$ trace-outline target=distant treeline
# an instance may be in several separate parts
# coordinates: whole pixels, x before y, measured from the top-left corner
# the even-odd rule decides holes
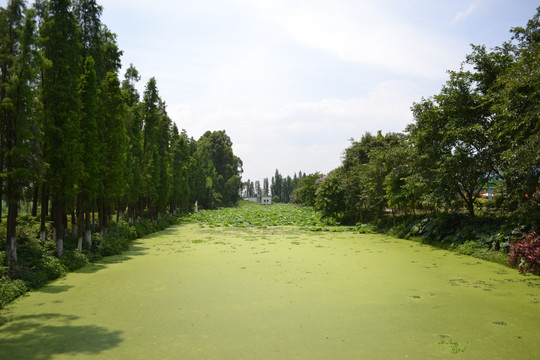
[[[342,165],[325,176],[318,174],[309,175],[300,181],[294,195],[297,201],[314,206],[328,218],[343,223],[351,223],[376,221],[390,215],[458,213],[471,219],[479,215],[489,218],[504,218],[515,224],[528,224],[529,228],[540,224],[540,74],[540,9],[525,27],[512,28],[512,39],[489,51],[485,46],[472,46],[472,53],[467,56],[459,71],[449,71],[449,78],[439,93],[411,105],[415,122],[409,125],[404,133],[373,134],[367,133],[345,150]]]
[[[24,0],[10,0],[0,11],[0,198],[7,203],[6,262],[11,267],[17,264],[17,217],[20,200],[32,201],[32,215],[41,217],[41,239],[44,243],[50,236],[56,243],[56,256],[61,257],[63,253],[63,241],[68,229],[79,238],[79,252],[83,246],[83,238],[91,245],[91,224],[95,221],[103,234],[113,217],[123,215],[133,223],[144,217],[154,222],[163,215],[191,209],[197,200],[200,207],[209,208],[237,203],[241,179],[242,161],[233,154],[231,140],[224,131],[207,132],[197,141],[178,129],[167,114],[165,102],[160,98],[155,78],[149,80],[141,99],[135,87],[141,76],[132,64],[121,82],[119,75],[122,51],[118,48],[115,35],[101,21],[102,7],[92,0],[37,0],[30,8]],[[46,225],[52,220],[52,232]]]
[[[298,174],[294,173],[293,177],[288,175],[284,177],[277,168],[273,177],[272,176],[270,182],[268,178],[263,178],[262,186],[260,180],[254,181],[248,180],[242,183],[241,193],[244,198],[251,198],[263,196],[271,196],[275,202],[281,202],[285,203],[296,202],[294,195],[294,192],[298,186],[300,181],[308,175],[299,170]]]

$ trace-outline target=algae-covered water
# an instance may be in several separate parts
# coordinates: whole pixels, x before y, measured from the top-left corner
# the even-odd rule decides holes
[[[304,232],[292,227],[260,229],[204,228],[190,224],[173,227],[164,232],[137,241],[129,252],[89,266],[19,300],[1,313],[4,323],[0,328],[0,359],[350,359],[538,359],[540,352],[540,277],[521,275],[509,268],[411,242],[384,236],[325,232]]]

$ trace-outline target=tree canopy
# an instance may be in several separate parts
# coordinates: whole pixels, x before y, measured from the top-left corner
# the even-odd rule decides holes
[[[41,207],[41,241],[55,241],[56,256],[63,257],[65,236],[78,236],[78,250],[92,246],[91,233],[112,231],[113,215],[117,225],[121,215],[132,223],[148,218],[155,222],[168,213],[191,210],[197,200],[202,207],[233,205],[238,201],[241,184],[242,162],[233,152],[231,140],[225,131],[207,132],[197,141],[181,131],[168,114],[166,103],[160,96],[155,78],[149,79],[141,100],[136,86],[141,77],[133,64],[128,68],[122,82],[119,74],[122,52],[118,47],[115,34],[108,29],[101,19],[103,9],[96,1],[38,0],[30,8],[24,0],[8,0],[6,8],[0,7],[0,197],[8,202],[8,239],[6,243],[6,264],[11,267],[17,265],[17,244],[16,227],[18,211],[24,193],[33,193],[33,214]]]

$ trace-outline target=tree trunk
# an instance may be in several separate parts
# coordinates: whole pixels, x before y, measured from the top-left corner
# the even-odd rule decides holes
[[[77,237],[78,234],[77,217],[74,209],[71,214],[71,232],[73,237]]]
[[[120,210],[121,204],[120,206],[120,201],[119,199],[117,203],[116,216],[116,230],[115,228],[117,235],[119,231],[119,226]]]
[[[99,202],[99,218],[98,216],[99,222],[99,228],[100,236],[103,240],[104,236],[105,230],[105,216],[104,203],[103,199],[100,199]]]
[[[90,212],[87,212],[85,218],[85,235],[86,241],[88,245],[89,249],[91,249],[93,244],[92,245],[91,226]]]
[[[10,268],[17,263],[17,254],[16,231],[16,222],[18,209],[18,205],[16,200],[14,197],[14,190],[13,188],[14,184],[10,184],[14,181],[12,180],[8,180],[8,188],[7,195],[8,207],[7,230],[6,253],[6,265]]]
[[[59,201],[55,201],[53,206],[54,222],[55,234],[56,252],[56,256],[59,258],[63,256],[64,249],[63,249],[64,225],[64,219],[63,204],[60,204]]]
[[[3,195],[3,182],[1,178],[0,179],[0,222],[2,218],[2,217],[3,201],[2,203]],[[4,164],[0,163],[0,171],[3,171],[3,165]],[[1,142],[0,144],[1,146]]]
[[[466,201],[467,208],[470,216],[473,217],[475,217],[475,213],[474,204],[475,199],[471,197],[468,197]]]
[[[77,198],[77,208],[76,213],[77,217],[78,239],[77,251],[80,253],[82,252],[82,248],[84,229],[84,218],[83,205],[82,207],[83,202],[80,194]]]
[[[34,191],[33,195],[32,204],[31,216],[35,217],[37,216],[37,212],[39,196],[39,184],[37,181],[34,186]]]
[[[40,239],[43,244],[44,244],[46,240],[46,218],[48,215],[49,197],[47,184],[45,183],[42,184],[41,203],[41,212]]]

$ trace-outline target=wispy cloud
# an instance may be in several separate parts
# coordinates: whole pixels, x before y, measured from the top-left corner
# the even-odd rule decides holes
[[[472,14],[478,7],[477,5],[473,3],[468,8],[468,9],[462,12],[457,13],[454,18],[452,22],[455,24],[456,23],[458,23],[464,20]]]
[[[293,7],[286,1],[257,2],[262,18],[277,25],[282,32],[303,46],[330,53],[342,60],[359,63],[380,68],[400,75],[428,77],[439,77],[443,67],[456,58],[456,51],[461,45],[450,38],[425,32],[385,8],[378,2],[338,1],[295,2]]]

